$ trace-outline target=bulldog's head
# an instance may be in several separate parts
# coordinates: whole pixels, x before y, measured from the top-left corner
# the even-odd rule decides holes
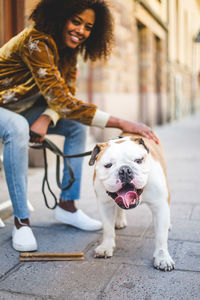
[[[102,183],[109,196],[113,198],[117,205],[124,209],[128,209],[136,207],[140,202],[143,189],[147,182],[149,171],[149,158],[148,153],[149,151],[144,142],[143,139],[139,138],[132,139],[131,137],[125,137],[120,139],[110,141],[106,143],[96,145],[92,153],[89,165],[93,165],[96,161],[95,171],[98,178]]]

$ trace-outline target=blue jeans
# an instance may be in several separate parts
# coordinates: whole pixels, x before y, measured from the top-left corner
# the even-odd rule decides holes
[[[27,187],[28,165],[29,130],[29,126],[34,122],[45,109],[46,105],[43,103],[37,102],[33,107],[22,113],[22,115],[13,112],[7,109],[0,107],[0,136],[3,140],[4,146],[3,160],[6,179],[9,192],[13,207],[13,212],[15,216],[21,219],[29,218],[29,211],[27,207]],[[64,148],[64,154],[67,155],[79,153],[83,152],[85,148],[86,134],[86,126],[77,122],[65,119],[60,119],[55,127],[49,127],[48,134],[57,134],[65,137]],[[71,188],[65,191],[62,191],[60,197],[67,200],[76,200],[80,198],[80,191],[82,167],[83,158],[73,158],[69,160],[74,172],[75,180]],[[66,186],[68,182],[69,174],[66,165],[64,164],[62,184]]]

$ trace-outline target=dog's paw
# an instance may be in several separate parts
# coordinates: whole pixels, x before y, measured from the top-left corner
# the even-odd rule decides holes
[[[98,246],[95,250],[95,258],[108,258],[113,256],[113,253],[115,246],[116,245],[112,242],[104,242]]]
[[[168,252],[168,251],[160,249],[161,250],[155,251],[153,258],[154,260],[154,266],[157,270],[158,269],[165,271],[170,271],[174,269],[175,269],[175,264],[173,260]]]
[[[115,228],[118,229],[122,229],[126,227],[127,225],[127,223],[126,218],[119,218],[121,219],[117,219],[115,224]]]

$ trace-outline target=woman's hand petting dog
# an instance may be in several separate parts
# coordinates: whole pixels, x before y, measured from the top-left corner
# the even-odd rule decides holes
[[[150,127],[142,123],[134,122],[129,121],[121,119],[111,116],[108,121],[106,125],[106,127],[110,127],[122,129],[123,133],[133,133],[141,135],[149,139],[150,139],[154,140],[157,144],[159,143],[159,139]]]

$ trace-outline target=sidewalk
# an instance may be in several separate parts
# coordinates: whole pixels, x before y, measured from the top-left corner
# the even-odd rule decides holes
[[[53,217],[53,212],[45,207],[41,192],[41,181],[43,174],[43,169],[30,169],[29,186],[29,199],[35,209],[31,217],[34,232],[37,238],[40,252],[60,252],[83,251],[85,255],[85,260],[81,262],[30,262],[20,263],[18,253],[11,248],[12,217],[6,220],[6,227],[0,229],[0,300],[48,300],[52,299],[61,300],[112,300],[151,300],[171,299],[176,300],[195,300],[200,299],[200,169],[200,115],[196,115],[163,127],[157,128],[156,131],[163,143],[166,152],[168,164],[168,174],[172,198],[171,212],[172,218],[172,230],[169,234],[169,251],[176,263],[176,270],[169,272],[156,271],[152,265],[152,256],[154,245],[152,219],[149,209],[144,205],[128,212],[128,227],[117,231],[117,247],[114,257],[107,259],[95,259],[92,254],[101,237],[101,232],[85,232],[57,223]],[[85,161],[82,189],[82,199],[78,206],[90,215],[99,218],[95,197],[92,187],[92,172],[93,168],[88,166],[88,157]],[[50,178],[54,180],[54,173],[51,167]]]

